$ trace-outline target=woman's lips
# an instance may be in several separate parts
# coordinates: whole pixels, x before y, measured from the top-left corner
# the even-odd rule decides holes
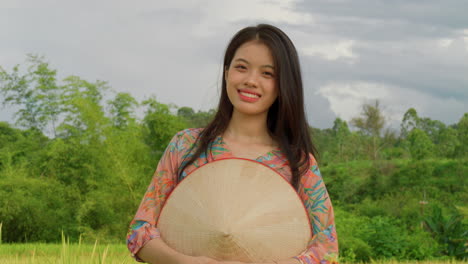
[[[261,96],[259,94],[251,92],[240,90],[238,90],[238,92],[239,96],[242,101],[251,102],[255,102],[259,100]]]

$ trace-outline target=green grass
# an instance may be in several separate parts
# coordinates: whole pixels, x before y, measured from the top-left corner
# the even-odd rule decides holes
[[[93,244],[75,243],[69,243],[65,240],[60,244],[33,243],[13,244],[0,244],[0,264],[65,264],[102,264],[106,263],[113,264],[138,263],[130,257],[129,252],[124,244],[117,244],[101,245],[98,243]],[[371,264],[459,264],[468,262],[454,261],[410,261],[406,262],[388,261],[371,261]]]
[[[81,243],[81,237],[77,243],[70,243],[68,239],[62,234],[62,244],[40,243],[21,243],[13,244],[0,242],[0,264],[91,264],[124,264],[137,263],[131,256],[125,244],[101,244],[97,241],[93,244]],[[371,261],[371,264],[408,264],[412,263],[417,264],[451,264],[468,263],[460,261],[449,260],[445,261],[410,261],[406,262],[388,261]],[[0,240],[1,238],[1,231],[2,223],[0,223]]]
[[[32,243],[12,244],[6,244],[4,243],[0,245],[0,264],[43,264],[47,263],[70,264],[80,264],[84,263],[97,264],[102,264],[106,263],[115,264],[136,263],[130,256],[129,252],[124,244],[118,244],[102,245],[97,242],[93,244],[77,243],[71,243],[63,237],[61,244]]]

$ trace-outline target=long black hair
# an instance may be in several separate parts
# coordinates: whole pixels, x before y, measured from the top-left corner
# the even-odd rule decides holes
[[[294,188],[298,188],[300,178],[310,166],[309,153],[315,156],[317,152],[310,138],[304,107],[303,87],[298,54],[292,42],[286,34],[275,26],[264,24],[245,28],[236,33],[228,45],[224,56],[223,69],[227,71],[238,48],[248,41],[257,40],[269,47],[273,57],[275,68],[275,79],[278,90],[278,97],[268,111],[267,122],[268,131],[271,137],[278,143],[281,150],[287,157],[292,174],[292,179],[291,183]],[[223,134],[227,128],[233,112],[233,106],[227,95],[225,75],[223,74],[221,94],[217,112],[214,118],[201,133],[192,147],[195,152],[187,162],[179,168],[179,181],[185,168],[191,164],[204,152],[207,156],[213,142],[218,136]]]

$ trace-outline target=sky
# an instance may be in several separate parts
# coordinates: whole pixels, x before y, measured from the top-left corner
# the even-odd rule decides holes
[[[448,125],[456,123],[468,109],[468,1],[464,0],[302,0],[174,0],[170,1],[154,0],[123,1],[119,0],[59,0],[0,0],[0,66],[9,71],[15,65],[25,63],[27,53],[42,55],[58,73],[60,78],[75,74],[89,81],[106,80],[115,92],[128,92],[140,101],[154,94],[161,103],[192,107],[196,110],[206,110],[216,107],[219,96],[223,53],[231,37],[241,28],[262,23],[269,23],[282,29],[293,41],[299,53],[305,92],[305,102],[309,125],[320,128],[330,128],[337,117],[349,121],[360,114],[362,104],[379,100],[389,126],[397,129],[405,112],[411,107],[415,108],[419,115],[442,121]],[[12,122],[13,107],[0,108],[0,120]]]

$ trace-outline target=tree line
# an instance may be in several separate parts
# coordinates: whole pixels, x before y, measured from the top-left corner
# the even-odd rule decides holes
[[[3,224],[0,241],[7,242],[59,241],[62,230],[74,240],[81,236],[88,240],[123,241],[128,224],[134,213],[167,144],[176,132],[189,127],[204,127],[213,117],[215,110],[195,111],[191,108],[165,104],[152,97],[139,102],[129,93],[115,93],[107,83],[102,81],[91,82],[76,76],[70,76],[58,81],[56,72],[43,58],[30,55],[23,66],[19,65],[10,70],[0,69],[0,89],[4,105],[16,107],[15,125],[0,121],[0,220]],[[388,128],[380,105],[378,101],[363,105],[361,114],[350,120],[350,124],[337,117],[331,129],[310,128],[310,133],[319,150],[319,162],[337,213],[337,223],[342,259],[352,261],[367,261],[380,258],[421,259],[448,256],[466,258],[467,225],[467,205],[466,176],[468,172],[468,113],[464,114],[458,123],[448,126],[439,121],[419,116],[415,109],[409,109],[402,119],[400,131],[396,132]],[[143,112],[142,118],[136,115],[137,110]],[[428,206],[420,201],[429,201]]]

